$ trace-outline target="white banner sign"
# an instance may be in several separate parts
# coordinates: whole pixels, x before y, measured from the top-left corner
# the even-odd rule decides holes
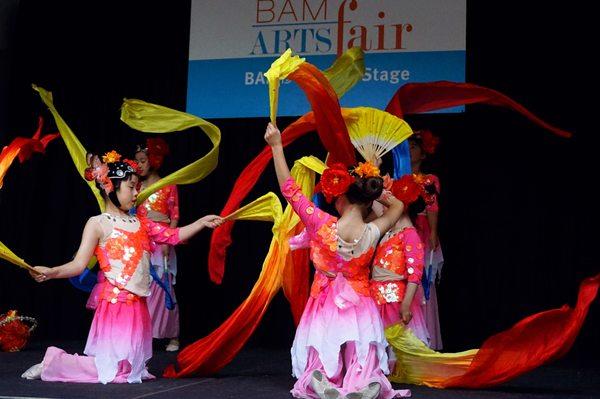
[[[234,117],[268,117],[268,94],[263,74],[274,59],[290,47],[296,52],[318,67],[324,69],[331,65],[337,56],[350,47],[359,46],[365,50],[366,75],[341,101],[343,106],[368,106],[383,108],[398,88],[404,83],[443,80],[465,82],[466,0],[192,0],[187,111],[205,118]],[[283,85],[280,96],[279,115],[301,115],[310,109],[302,93],[293,85]]]

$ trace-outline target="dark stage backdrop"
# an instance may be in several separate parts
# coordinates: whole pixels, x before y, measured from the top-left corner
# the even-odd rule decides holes
[[[430,166],[442,181],[440,234],[446,258],[439,294],[443,338],[448,351],[476,347],[488,336],[509,326],[528,314],[574,302],[580,280],[600,271],[595,258],[597,252],[596,165],[592,125],[583,122],[583,89],[587,57],[576,49],[585,36],[585,16],[591,13],[573,5],[544,3],[544,8],[524,9],[517,0],[498,3],[468,1],[467,80],[505,92],[548,121],[577,134],[570,140],[555,137],[513,113],[481,106],[468,107],[465,114],[419,115],[408,120],[414,128],[429,128],[441,136],[443,145]],[[48,132],[55,128],[48,112],[30,88],[31,82],[53,91],[56,106],[87,148],[101,150],[115,148],[127,155],[142,137],[119,121],[119,107],[123,97],[136,98],[183,110],[185,105],[190,1],[119,1],[77,2],[20,0],[13,9],[10,39],[0,87],[8,87],[8,99],[0,110],[2,146],[16,136],[33,134],[38,114],[46,116]],[[94,198],[76,172],[61,140],[50,144],[46,155],[12,167],[0,192],[0,240],[32,264],[57,265],[67,261],[75,254],[86,218],[98,213]],[[206,262],[210,235],[205,232],[178,249],[179,269],[177,292],[181,309],[182,337],[185,343],[205,335],[218,325],[245,299],[258,275],[270,238],[270,224],[244,221],[236,225],[223,285],[209,283]],[[35,340],[85,339],[92,314],[84,308],[87,296],[63,280],[37,285],[25,273],[4,262],[0,264],[0,313],[13,307],[40,320]],[[268,118],[213,120],[224,133],[218,170],[197,185],[180,187],[182,223],[220,211],[237,175],[263,146],[263,134]],[[290,347],[294,328],[286,300],[278,294],[249,346]],[[592,363],[599,353],[600,307],[595,303],[580,337],[566,360],[577,364]],[[165,162],[165,174],[208,150],[209,143],[198,130],[167,136],[175,156]],[[290,161],[306,154],[324,155],[314,134],[293,145],[287,152]],[[248,199],[277,188],[272,165]],[[211,99],[227,107],[227,97]],[[293,120],[281,118],[282,128]]]

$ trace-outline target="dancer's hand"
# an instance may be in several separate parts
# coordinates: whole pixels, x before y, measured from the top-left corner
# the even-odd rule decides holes
[[[223,218],[217,215],[207,215],[200,219],[200,221],[203,225],[205,227],[213,229],[219,226],[223,223]]]
[[[270,122],[267,126],[266,131],[264,137],[265,141],[272,147],[274,147],[282,144],[281,135],[281,134],[278,128],[271,123]]]
[[[381,194],[379,198],[376,201],[381,204],[387,207],[389,207],[391,203],[390,201],[393,197],[395,200],[395,198],[391,192],[391,191],[384,189]]]
[[[161,250],[163,257],[168,257],[170,254],[170,246],[168,245],[163,245],[165,244],[161,245]]]
[[[33,269],[39,273],[35,273],[31,271],[29,272],[36,282],[40,283],[49,280],[53,278],[54,272],[52,268],[50,268],[42,266],[35,266]]]
[[[411,321],[412,317],[412,313],[410,310],[410,306],[404,302],[403,302],[401,306],[401,312],[400,310],[402,322],[406,325]]]

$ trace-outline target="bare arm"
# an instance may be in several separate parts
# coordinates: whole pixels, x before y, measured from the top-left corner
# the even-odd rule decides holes
[[[393,227],[400,218],[404,210],[404,205],[401,201],[396,198],[388,191],[384,191],[381,198],[376,200],[388,208],[383,215],[374,220],[373,222],[380,230],[381,234],[385,233]]]
[[[438,233],[438,211],[426,211],[426,213],[431,232],[429,239],[430,248],[435,249],[439,246]]]
[[[276,174],[280,188],[290,178],[290,171],[285,158],[281,138],[281,133],[273,124],[269,123],[267,126],[264,138],[267,143],[271,146]]]
[[[205,228],[209,228],[213,229],[217,227],[223,223],[223,219],[219,216],[215,215],[208,215],[203,217],[188,225],[179,228],[179,237],[180,241],[186,241]]]
[[[404,324],[408,324],[412,318],[412,314],[410,311],[410,307],[411,305],[418,287],[418,284],[410,282],[407,285],[407,287],[404,298],[401,305],[401,317]]]
[[[68,278],[76,276],[83,272],[92,256],[102,234],[102,230],[97,221],[90,219],[86,224],[84,229],[80,246],[74,259],[66,264],[52,268],[40,266],[33,268],[42,274],[39,275],[32,274],[36,281],[41,282],[51,279]]]

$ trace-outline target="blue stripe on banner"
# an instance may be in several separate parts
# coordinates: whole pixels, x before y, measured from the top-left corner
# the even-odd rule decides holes
[[[266,71],[275,58],[240,58],[236,59],[204,60],[193,60],[189,62],[188,79],[187,112],[206,118],[255,117],[268,117],[269,113],[267,82],[262,73]],[[402,84],[443,80],[458,82],[465,82],[465,51],[441,51],[435,52],[390,53],[367,53],[364,58],[367,71],[362,82],[358,84],[341,99],[342,107],[368,106],[383,109],[396,91]],[[285,80],[280,88],[279,116],[297,116],[308,112],[310,108],[305,96],[295,84]],[[329,67],[335,59],[334,54],[333,55],[309,56],[307,60],[322,69]],[[442,112],[462,112],[465,107],[453,107]]]

